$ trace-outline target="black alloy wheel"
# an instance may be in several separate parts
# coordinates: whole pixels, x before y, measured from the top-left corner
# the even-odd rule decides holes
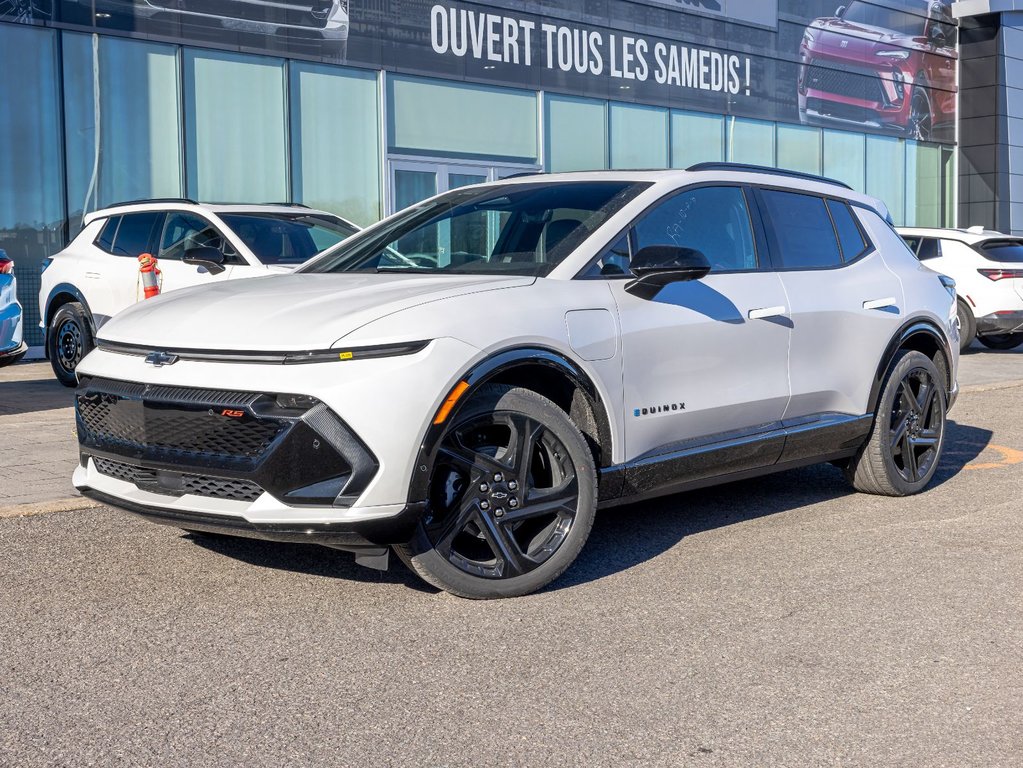
[[[60,382],[66,386],[72,387],[77,385],[76,368],[81,361],[95,346],[90,324],[83,306],[77,302],[70,302],[60,307],[51,321],[47,340],[49,357],[52,369]]]
[[[929,99],[922,86],[916,85],[913,89],[909,121],[907,127],[907,138],[914,140],[929,140],[932,132],[932,117]]]
[[[929,475],[937,458],[944,430],[944,414],[940,399],[939,383],[934,380],[929,371],[918,368],[907,373],[899,384],[890,419],[890,443],[893,461],[900,475],[909,483],[917,483]]]
[[[905,496],[921,492],[932,479],[939,463],[944,446],[947,404],[946,377],[931,358],[918,351],[902,350],[891,363],[879,399],[871,431],[866,441],[844,469],[848,482],[860,492],[891,496]]]
[[[986,347],[993,350],[1011,350],[1023,344],[1023,332],[1019,333],[1003,334],[992,334],[984,336],[979,336],[978,340]]]
[[[431,584],[464,597],[483,598],[528,594],[553,580],[572,562],[587,537],[593,521],[596,495],[594,462],[586,442],[564,412],[547,399],[527,390],[495,386],[486,388],[451,425],[441,439],[431,475],[429,508],[421,522],[417,540],[398,554]]]

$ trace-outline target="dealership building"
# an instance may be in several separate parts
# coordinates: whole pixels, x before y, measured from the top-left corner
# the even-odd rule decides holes
[[[15,261],[29,344],[41,345],[37,300],[40,265],[78,233],[83,214],[115,202],[157,197],[219,202],[300,202],[366,224],[439,191],[525,172],[618,168],[684,168],[702,161],[732,161],[821,173],[885,200],[897,224],[925,226],[982,225],[1023,230],[1023,182],[1011,173],[1023,144],[1023,90],[1015,5],[1012,1],[852,0],[836,10],[837,0],[495,0],[486,4],[395,0],[0,0],[0,245]]]

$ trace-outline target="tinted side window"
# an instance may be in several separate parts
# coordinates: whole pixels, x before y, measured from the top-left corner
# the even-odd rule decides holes
[[[109,253],[113,253],[113,246],[114,240],[121,218],[120,216],[116,216],[107,219],[96,240],[95,243],[99,248]]]
[[[867,246],[863,234],[857,225],[853,213],[847,204],[833,200],[828,200],[827,205],[832,217],[839,239],[843,260],[848,262],[853,260],[863,253]]]
[[[738,187],[700,187],[684,191],[659,204],[645,215],[635,226],[636,250],[653,245],[665,245],[689,248],[699,251],[709,260],[713,272],[757,269],[757,260],[749,213],[743,190]]]
[[[920,244],[917,255],[921,261],[941,257],[941,249],[940,240],[933,238],[922,238]]]
[[[899,235],[903,240],[909,249],[916,255],[919,248],[921,238],[916,236]]]
[[[780,262],[779,267],[783,269],[810,269],[839,266],[842,262],[834,226],[823,199],[812,195],[771,190],[763,190],[762,195],[766,208],[765,213],[775,256]]]
[[[135,258],[150,250],[153,239],[154,230],[162,221],[164,213],[156,212],[141,212],[143,213],[125,214],[117,231],[113,246],[112,252],[116,255]]]
[[[179,212],[168,213],[161,237],[159,259],[181,260],[188,249],[207,246],[216,248],[223,251],[224,240],[217,230],[208,221],[191,213]]]

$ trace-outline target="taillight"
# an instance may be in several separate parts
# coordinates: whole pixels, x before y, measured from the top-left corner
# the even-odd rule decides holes
[[[14,261],[8,258],[0,257],[0,274],[5,274],[14,275]]]
[[[956,284],[955,280],[945,275],[938,275],[941,284],[949,294],[951,298],[956,299]]]
[[[997,281],[1005,279],[1023,279],[1023,270],[1005,269],[979,269],[978,272],[993,281]]]

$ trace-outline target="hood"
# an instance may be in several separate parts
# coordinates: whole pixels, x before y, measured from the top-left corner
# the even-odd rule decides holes
[[[300,273],[228,281],[175,291],[138,303],[106,323],[99,332],[101,339],[157,349],[180,349],[294,351],[325,349],[365,324],[410,307],[472,293],[531,285],[536,278],[509,276],[350,274],[320,274]],[[416,330],[410,329],[410,340]]]
[[[845,58],[858,58],[870,57],[878,50],[907,49],[914,50],[926,45],[926,38],[909,36],[894,31],[872,26],[846,22],[841,19],[833,19],[819,20],[811,26],[811,33],[816,37],[813,49],[814,53],[823,53]],[[876,63],[866,58],[864,63]]]

